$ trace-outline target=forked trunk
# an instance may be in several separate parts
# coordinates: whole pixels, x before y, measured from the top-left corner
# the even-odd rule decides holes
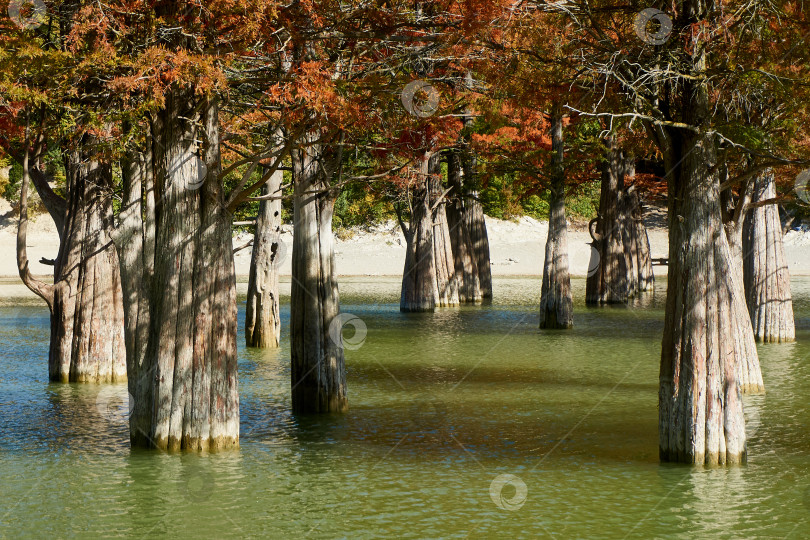
[[[110,236],[113,226],[112,191],[112,171],[110,166],[83,155],[78,150],[68,155],[67,200],[59,217],[61,222],[59,253],[55,261],[53,285],[39,284],[32,288],[32,278],[21,270],[24,282],[48,302],[51,315],[51,330],[49,352],[49,377],[51,381],[100,383],[125,381],[127,377],[125,352],[123,303],[117,254]],[[24,196],[21,205],[27,217],[28,170],[23,184]]]
[[[247,347],[271,348],[278,347],[280,338],[279,285],[279,269],[285,250],[281,240],[281,187],[283,179],[283,170],[274,172],[262,190],[262,195],[276,197],[271,199],[261,201],[255,229],[246,303],[245,330],[246,343]]]
[[[751,182],[747,182],[742,188],[739,196],[733,196],[729,189],[721,193],[720,198],[725,231],[729,246],[731,261],[729,273],[735,291],[731,308],[733,317],[738,321],[734,328],[738,334],[736,338],[741,347],[741,353],[737,360],[739,385],[743,393],[763,393],[764,389],[756,345],[745,301],[743,270],[743,231],[744,217],[748,210],[753,186]],[[725,168],[721,168],[721,183],[725,178]]]
[[[567,329],[573,327],[573,307],[569,272],[565,207],[565,174],[563,166],[563,117],[559,106],[555,106],[551,119],[551,136],[552,142],[551,179],[549,202],[550,209],[548,234],[545,250],[545,256],[540,308],[540,328],[551,329]]]
[[[152,123],[152,164],[147,163],[148,154],[125,165],[126,196],[119,245],[122,250],[122,272],[134,282],[126,287],[127,336],[130,341],[147,336],[146,344],[128,342],[129,383],[134,407],[129,421],[132,445],[171,450],[211,450],[239,446],[239,404],[237,384],[236,329],[236,295],[230,217],[225,207],[220,174],[219,130],[217,103],[213,97],[194,98],[192,93],[174,89],[166,94],[165,107],[156,114]],[[139,220],[140,208],[136,201],[139,189],[147,203],[144,221]]]
[[[772,170],[756,178],[754,189],[754,207],[746,217],[744,224],[743,241],[743,262],[745,294],[749,313],[756,339],[765,342],[787,342],[795,340],[795,330],[789,270],[784,251],[782,231],[776,204],[765,202],[777,198]]]
[[[666,313],[661,362],[659,396],[659,448],[661,460],[703,464],[741,463],[746,458],[746,441],[738,366],[746,347],[739,328],[739,320],[734,314],[734,297],[741,292],[735,283],[732,256],[722,222],[718,178],[713,172],[716,162],[714,142],[710,135],[696,136],[674,133],[673,147],[667,156],[667,169],[672,171],[669,183],[669,257]]]
[[[341,162],[341,151],[329,151],[315,143],[293,153],[294,201],[294,223],[292,259],[291,324],[292,400],[294,413],[320,413],[343,412],[348,410],[345,363],[341,331],[338,284],[335,274],[334,239],[332,231],[332,218],[336,194],[329,186],[331,179],[338,173]]]
[[[447,155],[448,177],[448,186],[451,190],[450,195],[446,208],[446,212],[455,267],[455,275],[459,291],[459,300],[464,303],[480,303],[483,299],[480,284],[480,276],[477,265],[477,261],[466,215],[467,211],[464,202],[460,158],[458,154],[450,151]]]
[[[402,284],[400,310],[404,312],[419,312],[432,311],[437,307],[457,306],[459,302],[458,287],[443,193],[441,189],[439,153],[425,156],[422,162],[419,183],[413,193],[410,226],[403,229],[407,244],[405,265]]]

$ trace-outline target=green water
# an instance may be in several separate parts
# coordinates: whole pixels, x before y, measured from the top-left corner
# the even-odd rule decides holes
[[[749,463],[742,467],[707,469],[657,463],[657,381],[663,314],[663,292],[640,308],[588,309],[576,301],[575,329],[561,333],[536,330],[539,279],[500,279],[495,282],[496,302],[490,306],[406,316],[398,312],[398,279],[342,280],[343,310],[359,317],[368,328],[364,343],[347,354],[351,411],[343,417],[297,418],[289,412],[289,341],[278,351],[240,350],[241,450],[213,455],[173,455],[129,449],[125,413],[114,405],[127,397],[126,386],[55,385],[47,383],[47,311],[40,306],[0,306],[0,537],[242,537],[544,537],[804,537],[810,529],[810,278],[794,280],[798,343],[760,347],[767,395],[746,399],[749,435]],[[499,475],[513,475],[518,480],[498,490]],[[576,299],[584,298],[584,281],[574,282]],[[285,331],[289,313],[286,302],[282,314]]]

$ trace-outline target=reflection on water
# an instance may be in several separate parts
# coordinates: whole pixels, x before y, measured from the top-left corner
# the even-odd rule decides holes
[[[0,537],[33,536],[221,536],[372,537],[380,534],[407,537],[473,537],[558,535],[563,537],[748,536],[802,536],[810,521],[810,453],[807,442],[810,413],[810,279],[796,280],[797,344],[759,346],[767,395],[745,397],[749,436],[749,462],[745,467],[708,469],[657,463],[657,385],[664,293],[641,298],[635,307],[585,308],[583,280],[575,280],[575,328],[565,333],[537,330],[538,279],[498,279],[495,304],[442,310],[434,314],[401,314],[398,310],[398,279],[352,279],[341,284],[344,311],[362,319],[368,329],[363,347],[346,352],[351,410],[343,416],[294,416],[289,409],[289,344],[285,335],[280,350],[240,350],[241,450],[207,455],[175,455],[128,449],[126,386],[56,385],[47,383],[47,310],[38,306],[0,306]],[[288,325],[287,305],[282,310],[283,329]]]

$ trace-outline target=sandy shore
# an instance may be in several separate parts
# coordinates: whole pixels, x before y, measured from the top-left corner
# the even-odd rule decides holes
[[[402,273],[405,256],[405,242],[399,227],[393,221],[370,229],[354,231],[349,238],[336,240],[336,260],[338,273],[342,276],[398,276]],[[487,217],[493,276],[541,276],[548,223],[527,217],[512,222]],[[16,264],[16,230],[17,220],[6,201],[0,200],[0,251],[4,255],[0,260],[0,298],[33,296],[18,278]],[[58,248],[58,236],[52,221],[48,215],[39,215],[31,224],[28,235],[28,253],[32,272],[48,281],[53,268],[39,263],[40,258],[55,258]],[[787,257],[792,275],[810,275],[810,232],[790,231],[785,239]],[[571,224],[568,236],[571,275],[583,276],[587,274],[591,252],[589,235],[585,227]],[[650,213],[648,223],[652,257],[657,258],[668,257],[668,239],[660,211]],[[284,243],[282,269],[282,276],[289,276],[292,241],[291,226],[284,226],[282,238]],[[237,278],[244,283],[249,271],[251,251],[248,247],[235,255]],[[250,240],[251,235],[243,233],[234,236],[234,247],[242,246]],[[655,275],[666,275],[666,266],[655,266]]]

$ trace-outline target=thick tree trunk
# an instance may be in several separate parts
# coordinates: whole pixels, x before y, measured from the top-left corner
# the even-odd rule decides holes
[[[49,351],[49,377],[51,381],[100,383],[124,381],[127,377],[125,355],[123,302],[117,255],[110,236],[113,225],[112,192],[112,172],[110,166],[85,157],[77,150],[68,156],[67,200],[47,207],[59,215],[54,218],[60,230],[60,248],[55,263],[53,285],[34,284],[27,270],[27,257],[21,271],[24,282],[47,301],[51,315],[51,331]],[[27,223],[28,170],[24,174],[24,210]],[[40,186],[45,177],[37,170],[33,171],[40,179],[38,187],[44,190],[48,185]],[[24,233],[20,248],[25,249]]]
[[[784,251],[782,231],[776,203],[761,204],[777,197],[772,170],[756,178],[754,189],[754,207],[747,215],[744,222],[743,243],[743,262],[745,294],[749,313],[756,339],[765,342],[788,342],[795,340],[795,331],[789,270]]]
[[[653,277],[648,236],[643,221],[643,212],[638,194],[633,185],[627,185],[626,178],[635,177],[635,167],[632,158],[625,158],[622,151],[617,148],[614,137],[607,139],[606,159],[603,165],[599,216],[588,225],[592,240],[593,253],[586,285],[586,303],[592,305],[616,303],[623,303],[652,287]]]
[[[707,68],[705,43],[696,43],[694,47],[677,50],[684,64],[690,66],[691,77],[684,80],[662,106],[679,113],[672,120],[681,126],[648,126],[664,155],[668,178],[669,258],[666,311],[659,381],[659,452],[661,460],[703,464],[739,463],[746,459],[746,438],[740,376],[740,363],[745,361],[753,335],[748,318],[739,317],[737,306],[745,295],[738,278],[727,236],[724,231],[715,135],[707,128],[712,113],[706,76]],[[689,26],[717,15],[704,4],[690,0],[683,5],[677,25]]]
[[[410,224],[409,228],[403,228],[407,243],[405,265],[402,284],[400,310],[404,312],[417,312],[432,311],[437,307],[458,306],[459,296],[444,197],[441,189],[439,153],[423,157],[420,175],[420,183],[414,191]]]
[[[214,97],[194,98],[190,92],[167,91],[164,108],[156,114],[151,125],[154,186],[148,164],[130,161],[126,164],[127,198],[122,218],[122,272],[136,280],[139,273],[146,283],[139,291],[137,284],[128,284],[126,292],[127,336],[131,340],[147,335],[147,344],[128,342],[128,368],[134,407],[129,423],[132,445],[171,450],[211,450],[238,446],[239,434],[239,403],[237,385],[236,329],[236,295],[230,221],[219,180],[220,166],[218,110]],[[134,203],[139,186],[147,202],[146,220],[139,223],[139,205]],[[154,189],[154,213],[150,213],[150,190]]]
[[[126,380],[126,354],[124,336],[124,312],[118,256],[110,236],[113,227],[112,188],[112,171],[110,166],[92,160],[84,160],[76,153],[69,157],[66,219],[64,232],[55,266],[54,303],[51,313],[51,339],[49,361],[51,380],[66,382],[113,382]]]
[[[628,208],[628,217],[631,223],[629,228],[631,241],[634,246],[634,254],[632,258],[637,275],[636,284],[636,293],[651,292],[654,288],[654,276],[649,239],[646,227],[644,223],[644,208],[637,191],[633,185],[626,190],[625,199],[626,208]],[[632,177],[636,172],[633,166]]]
[[[278,347],[280,338],[279,288],[279,267],[282,261],[281,257],[284,252],[281,241],[281,188],[284,172],[279,170],[272,174],[266,185],[262,189],[262,195],[272,195],[278,198],[261,201],[254,236],[246,304],[245,331],[246,343],[248,347],[272,348]]]
[[[480,276],[477,265],[477,260],[466,216],[467,210],[464,203],[460,156],[455,152],[449,152],[447,156],[448,176],[448,187],[452,190],[446,207],[446,211],[455,268],[455,274],[459,290],[459,300],[464,303],[480,303],[483,298],[480,283]]]
[[[477,172],[478,167],[477,158],[468,143],[461,158],[461,163],[463,171],[463,181],[465,218],[472,245],[482,299],[491,300],[493,296],[490,249],[484,211],[480,199],[480,184]],[[471,128],[474,121],[472,116],[465,116],[463,120],[465,128]],[[472,78],[468,72],[467,81],[468,88],[472,87]]]
[[[595,260],[589,266],[589,274],[586,281],[586,304],[626,303],[634,292],[635,277],[633,273],[633,259],[626,249],[631,244],[625,240],[630,238],[630,232],[625,228],[630,224],[624,215],[624,159],[621,151],[617,149],[614,138],[610,137],[607,142],[606,158],[602,166],[601,190],[598,217],[589,224]]]
[[[735,285],[732,256],[722,222],[718,179],[713,170],[716,164],[715,144],[710,135],[698,136],[676,133],[667,161],[668,170],[672,171],[669,184],[669,224],[670,244],[666,314],[661,362],[659,396],[659,440],[661,460],[703,464],[723,464],[745,461],[746,443],[738,364],[746,348],[734,310],[734,299],[740,289]]]
[[[551,180],[549,204],[550,209],[548,234],[545,250],[545,257],[540,308],[540,328],[553,329],[567,329],[573,327],[573,309],[568,261],[567,232],[565,209],[565,174],[563,166],[563,119],[560,107],[556,106],[551,116],[551,133],[552,145]]]
[[[294,232],[292,256],[291,322],[292,401],[294,413],[327,413],[348,411],[345,363],[340,324],[339,290],[335,273],[334,240],[332,229],[333,208],[336,194],[329,186],[330,181],[339,171],[342,156],[339,150],[331,151],[315,144],[293,152],[294,198]]]

